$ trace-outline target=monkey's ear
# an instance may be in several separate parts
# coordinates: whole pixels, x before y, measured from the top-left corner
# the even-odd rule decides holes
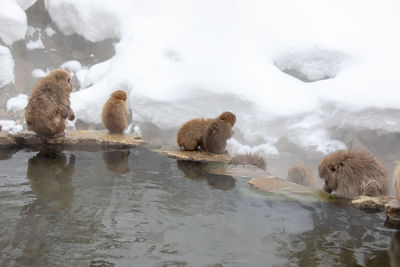
[[[329,164],[328,167],[329,171],[331,171],[333,173],[337,170],[336,166],[333,164]]]

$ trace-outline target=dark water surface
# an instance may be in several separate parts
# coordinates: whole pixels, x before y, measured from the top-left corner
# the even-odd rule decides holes
[[[344,204],[324,203],[314,198],[262,193],[248,186],[246,178],[210,174],[204,171],[201,164],[177,161],[143,148],[136,148],[131,150],[107,152],[66,151],[50,156],[39,152],[20,151],[14,154],[11,159],[4,155],[0,161],[0,251],[0,266],[7,266],[275,266],[390,266],[389,250],[393,238],[392,258],[398,257],[397,248],[399,238],[394,238],[395,230],[384,227],[385,213],[369,214]]]

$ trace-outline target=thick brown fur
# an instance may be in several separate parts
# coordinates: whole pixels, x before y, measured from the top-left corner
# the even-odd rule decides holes
[[[288,169],[287,180],[301,185],[308,186],[312,187],[315,186],[316,181],[315,180],[315,176],[311,170],[311,169],[306,166],[302,165],[294,165]]]
[[[41,79],[33,88],[28,101],[28,104],[25,110],[25,117],[28,130],[34,131],[38,135],[43,138],[60,137],[64,136],[64,132],[66,125],[65,119],[74,120],[75,116],[70,106],[70,94],[72,91],[72,86],[70,82],[70,76],[68,72],[60,69],[52,70],[49,75]]]
[[[116,133],[120,134],[124,132],[124,131],[127,126],[127,121],[128,111],[126,105],[127,94],[123,90],[118,90],[113,92],[110,97],[104,105],[102,111],[102,122],[106,129],[108,129],[110,133]]]
[[[204,148],[202,144],[202,140],[203,134],[207,125],[212,119],[197,118],[186,122],[181,127],[178,131],[177,136],[177,142],[179,146],[185,150],[191,151],[196,150],[200,147],[201,149]]]
[[[205,130],[203,135],[202,144],[207,152],[218,153],[218,154],[225,153],[225,149],[227,144],[226,141],[232,137],[233,133],[232,129],[236,121],[236,117],[233,113],[229,112],[223,112],[221,115],[211,121],[207,126]]]
[[[398,162],[394,172],[394,183],[395,193],[395,197],[398,202],[400,202],[400,162]]]
[[[247,153],[249,154],[244,154],[236,155],[231,159],[230,163],[234,164],[243,165],[252,165],[264,170],[266,170],[267,166],[267,164],[264,158],[258,155]]]
[[[374,196],[388,195],[389,185],[389,179],[386,171],[382,163],[377,160],[375,156],[363,151],[353,150],[342,150],[325,157],[320,163],[318,170],[320,178],[325,180],[324,190],[328,192],[336,191],[337,194],[343,197],[350,198],[354,198],[361,195]]]

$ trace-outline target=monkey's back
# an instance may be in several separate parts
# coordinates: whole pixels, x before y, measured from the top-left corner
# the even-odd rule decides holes
[[[203,147],[202,144],[202,139],[204,131],[207,125],[211,120],[212,119],[196,118],[198,119],[193,119],[184,123],[178,131],[177,136],[177,142],[180,148],[181,147],[182,147],[186,150],[195,150],[199,147],[197,146]]]
[[[127,116],[128,114],[125,102],[114,98],[109,98],[103,107],[102,112],[102,121],[104,126],[112,133],[123,133],[123,132],[127,126]]]
[[[62,117],[60,111],[57,100],[55,98],[52,94],[40,91],[36,91],[29,99],[28,104],[25,110],[25,117],[27,125],[28,130],[34,131],[36,133],[41,136],[51,137],[59,133],[64,131],[65,127],[65,121]]]

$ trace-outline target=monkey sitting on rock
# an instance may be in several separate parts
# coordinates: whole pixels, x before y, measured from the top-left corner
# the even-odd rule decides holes
[[[29,98],[27,106],[25,109],[25,117],[28,130],[34,131],[40,137],[44,139],[51,138],[63,137],[66,124],[65,119],[74,120],[75,116],[70,106],[70,94],[72,91],[71,79],[70,75],[66,70],[57,69],[50,72],[50,74],[40,80],[33,88]]]
[[[110,97],[104,105],[102,111],[102,121],[105,128],[109,130],[110,133],[114,133],[119,134],[123,133],[127,125],[127,117],[129,113],[126,106],[127,94],[123,90],[118,90],[113,92]]]
[[[179,146],[185,150],[194,151],[192,150],[203,149],[208,152],[217,153],[225,153],[226,142],[233,134],[232,128],[236,121],[236,116],[230,112],[224,112],[216,118],[212,119],[196,118],[184,123],[178,131],[177,136],[177,142]]]
[[[381,196],[388,195],[389,187],[389,179],[386,171],[382,163],[377,160],[374,156],[366,152],[355,150],[342,150],[324,157],[319,165],[318,170],[320,178],[325,180],[325,184],[323,190],[329,193],[334,191],[339,195],[346,198],[354,198],[361,195],[372,196]]]

